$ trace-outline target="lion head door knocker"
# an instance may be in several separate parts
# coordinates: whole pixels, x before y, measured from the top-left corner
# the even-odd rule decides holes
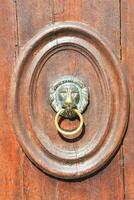
[[[83,82],[75,77],[69,76],[67,76],[60,79],[50,87],[49,96],[50,103],[52,107],[57,113],[55,117],[55,124],[57,129],[64,137],[69,139],[73,139],[77,137],[81,134],[83,126],[83,117],[81,113],[84,111],[89,103],[89,94],[88,89],[83,83]],[[59,124],[60,116],[66,118],[70,119],[74,118],[79,117],[80,122],[78,127],[74,130],[68,131],[61,128]]]
[[[108,45],[99,34],[90,29],[90,27],[82,23],[74,22],[57,22],[44,27],[39,33],[29,40],[25,46],[20,51],[20,55],[16,65],[13,69],[9,97],[9,110],[15,133],[22,147],[29,159],[43,171],[55,177],[64,179],[65,180],[70,179],[74,180],[94,174],[100,170],[117,151],[124,137],[128,122],[130,106],[129,93],[126,80],[120,62]],[[72,69],[75,74],[77,69],[77,77],[71,75],[69,66],[72,66],[72,59],[69,61],[69,55],[74,55],[74,51],[78,58],[77,67]],[[60,62],[56,61],[60,58]],[[57,73],[55,75],[54,69]]]

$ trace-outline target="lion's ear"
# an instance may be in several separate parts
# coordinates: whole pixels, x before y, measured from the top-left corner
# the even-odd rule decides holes
[[[54,109],[57,113],[59,110],[59,105],[57,101],[56,94],[56,92],[52,87],[49,92],[49,100],[51,104],[51,105]]]
[[[89,99],[89,95],[88,90],[85,86],[83,89],[82,87],[81,94],[81,101],[79,105],[79,108],[77,108],[81,111],[79,112],[83,112],[87,106],[89,102],[88,103]]]
[[[87,100],[88,102],[88,95],[89,97],[88,90],[85,86],[82,90],[82,94],[86,101]]]
[[[54,90],[51,88],[49,91],[49,100],[51,104],[54,100]]]

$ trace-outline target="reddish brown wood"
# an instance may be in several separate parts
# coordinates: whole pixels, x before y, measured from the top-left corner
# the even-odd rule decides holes
[[[125,80],[118,61],[101,37],[96,34],[83,24],[70,22],[56,23],[45,28],[32,39],[27,44],[20,53],[16,67],[13,72],[10,95],[11,99],[11,107],[13,111],[13,122],[18,139],[24,150],[31,160],[45,172],[60,178],[71,179],[84,177],[98,171],[108,161],[118,148],[123,138],[128,120],[129,106],[129,98]],[[74,69],[73,74],[85,83],[90,92],[90,103],[84,115],[85,130],[82,137],[78,140],[71,143],[64,140],[59,135],[54,124],[54,113],[49,104],[49,90],[52,84],[60,77],[67,75],[72,75],[68,69],[68,64],[70,61],[66,56],[66,52],[72,53],[74,50],[80,58],[79,63]],[[57,65],[57,59],[63,62]]]
[[[49,16],[53,16],[50,21],[58,21],[58,20],[62,21],[67,20],[80,21],[84,22],[88,24],[92,27],[96,29],[104,36],[106,36],[113,47],[114,51],[119,54],[120,36],[120,20],[119,5],[116,0],[115,2],[107,1],[103,1],[102,3],[99,1],[91,1],[93,2],[86,1],[83,5],[81,0],[74,3],[71,1],[66,1],[62,7],[60,3],[60,9],[59,6],[59,1],[53,2],[45,6],[48,8],[49,12],[44,13],[44,9],[45,8],[41,9],[44,2],[38,1],[32,1],[32,9],[35,15],[37,14],[38,10],[37,8],[40,7],[40,16]],[[54,196],[65,199],[67,195],[73,194],[74,198],[82,193],[81,192],[80,187],[87,186],[85,187],[89,188],[85,194],[85,199],[90,197],[91,199],[95,199],[100,198],[100,196],[104,199],[113,199],[119,195],[119,199],[123,199],[123,193],[122,189],[123,189],[122,179],[121,158],[119,153],[116,158],[114,162],[105,170],[105,173],[101,171],[101,175],[94,177],[94,179],[90,179],[84,183],[76,183],[77,188],[75,192],[68,190],[61,196],[58,188],[57,195]],[[34,15],[32,15],[27,11],[27,16],[31,16],[29,23],[31,30],[29,34],[26,34],[28,32],[27,27],[28,26],[24,23],[26,19],[22,18],[25,9],[21,8],[28,8],[31,1],[19,1],[18,3],[19,23],[21,24],[21,28],[25,33],[25,37],[20,31],[21,36],[20,39],[23,46],[25,40],[30,39],[34,32],[38,32],[38,29],[41,28],[49,22],[42,19],[41,22],[38,17],[35,19]],[[27,181],[29,178],[30,185],[30,189],[33,190],[34,181],[35,179],[28,176],[27,173]],[[69,183],[60,183],[59,181],[58,186],[61,190],[65,188],[71,184]],[[37,21],[37,28],[33,27],[33,21]],[[96,184],[99,192],[97,192],[93,189]],[[111,183],[110,185],[107,177],[109,177]],[[23,170],[27,171],[27,167]],[[114,176],[111,175],[114,171]],[[39,179],[39,186],[41,183]],[[22,37],[25,38],[22,41]],[[50,182],[53,182],[52,178]],[[26,10],[31,10],[30,8]],[[82,12],[84,9],[84,13]],[[120,185],[120,187],[117,186]],[[105,191],[105,193],[102,192]],[[65,193],[65,198],[64,196]]]
[[[0,189],[0,200],[9,199],[23,199],[23,157],[22,152],[19,146],[13,131],[12,127],[9,120],[9,115],[11,110],[8,109],[8,95],[10,87],[10,80],[13,67],[15,63],[16,55],[16,22],[15,15],[16,17],[15,9],[13,1],[7,1],[0,1],[0,86],[1,84],[0,93]]]
[[[86,23],[91,27],[98,31],[101,35],[107,38],[116,55],[120,55],[120,8],[119,1],[103,0],[86,1],[79,0],[73,1],[69,0],[65,1],[57,0],[52,1],[46,0],[23,0],[25,1],[18,0],[13,2],[9,1],[1,1],[0,23],[2,36],[0,39],[1,44],[0,51],[0,66],[0,81],[1,85],[0,96],[0,113],[1,128],[0,139],[1,137],[0,176],[1,189],[0,192],[0,199],[52,199],[64,200],[65,199],[88,199],[97,200],[95,199],[111,200],[115,199],[124,200],[124,194],[126,191],[126,199],[133,199],[133,149],[132,142],[133,138],[132,134],[133,130],[133,118],[131,113],[129,135],[126,135],[126,140],[124,149],[126,157],[125,162],[125,177],[126,183],[123,187],[123,160],[121,150],[116,156],[116,157],[108,167],[95,176],[84,181],[68,183],[56,180],[47,176],[34,166],[24,155],[16,142],[9,120],[6,113],[8,101],[7,95],[9,90],[9,83],[12,67],[14,61],[15,43],[15,36],[13,32],[18,32],[16,42],[19,42],[19,46],[23,46],[27,40],[28,40],[47,24],[56,21],[78,21]],[[133,56],[133,49],[131,45],[133,44],[133,30],[132,26],[133,22],[133,1],[128,1],[122,0],[122,14],[127,13],[121,18],[124,20],[122,32],[124,38],[123,40],[123,58],[125,64],[129,63],[128,74],[130,76],[129,83],[129,87],[131,87],[131,99],[133,90],[132,87],[133,82],[132,80],[133,76],[132,69],[133,59],[126,55],[130,55]],[[78,59],[78,57],[75,53],[71,58],[74,65]],[[17,31],[14,22],[15,17],[18,25]],[[71,73],[73,68],[70,64]],[[15,12],[15,6],[17,11],[17,16]],[[60,59],[56,62],[60,63]]]
[[[134,96],[134,67],[133,69],[134,61],[134,47],[133,49],[134,43],[134,2],[131,0],[130,1],[122,0],[121,9],[121,46],[122,58],[122,62],[126,68],[125,72],[127,76],[130,93],[131,106],[130,109],[130,117],[128,126],[128,130],[125,138],[123,147],[124,157],[124,187],[125,199],[128,200],[133,200],[134,198],[134,124]]]

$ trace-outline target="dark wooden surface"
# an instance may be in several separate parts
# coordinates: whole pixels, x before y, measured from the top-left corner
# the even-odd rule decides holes
[[[108,40],[115,53],[122,61],[126,65],[126,69],[125,73],[128,78],[131,100],[133,103],[133,72],[133,43],[134,41],[133,36],[134,32],[133,25],[133,16],[134,4],[132,0],[129,1],[125,0],[118,1],[114,0],[96,0],[92,1],[84,0],[69,1],[56,0],[52,1],[48,0],[31,0],[1,1],[0,2],[0,76],[0,83],[1,87],[0,92],[0,172],[0,200],[11,199],[19,200],[22,199],[40,199],[53,200],[76,199],[89,200],[87,199],[97,200],[101,199],[106,200],[134,200],[134,194],[133,190],[134,186],[134,172],[133,168],[134,162],[133,158],[134,154],[133,143],[133,107],[131,104],[131,111],[130,120],[124,143],[116,156],[112,161],[105,169],[94,176],[84,180],[70,183],[54,179],[46,175],[34,166],[28,159],[22,151],[17,141],[9,119],[9,116],[13,110],[8,109],[9,91],[11,76],[19,50],[25,43],[43,27],[48,24],[58,21],[75,21],[84,22],[97,31]]]

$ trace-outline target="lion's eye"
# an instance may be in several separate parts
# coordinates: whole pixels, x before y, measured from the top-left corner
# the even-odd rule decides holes
[[[64,98],[66,97],[66,92],[61,92],[60,95],[63,99]]]
[[[77,97],[77,93],[76,92],[72,92],[72,97],[75,98]]]

